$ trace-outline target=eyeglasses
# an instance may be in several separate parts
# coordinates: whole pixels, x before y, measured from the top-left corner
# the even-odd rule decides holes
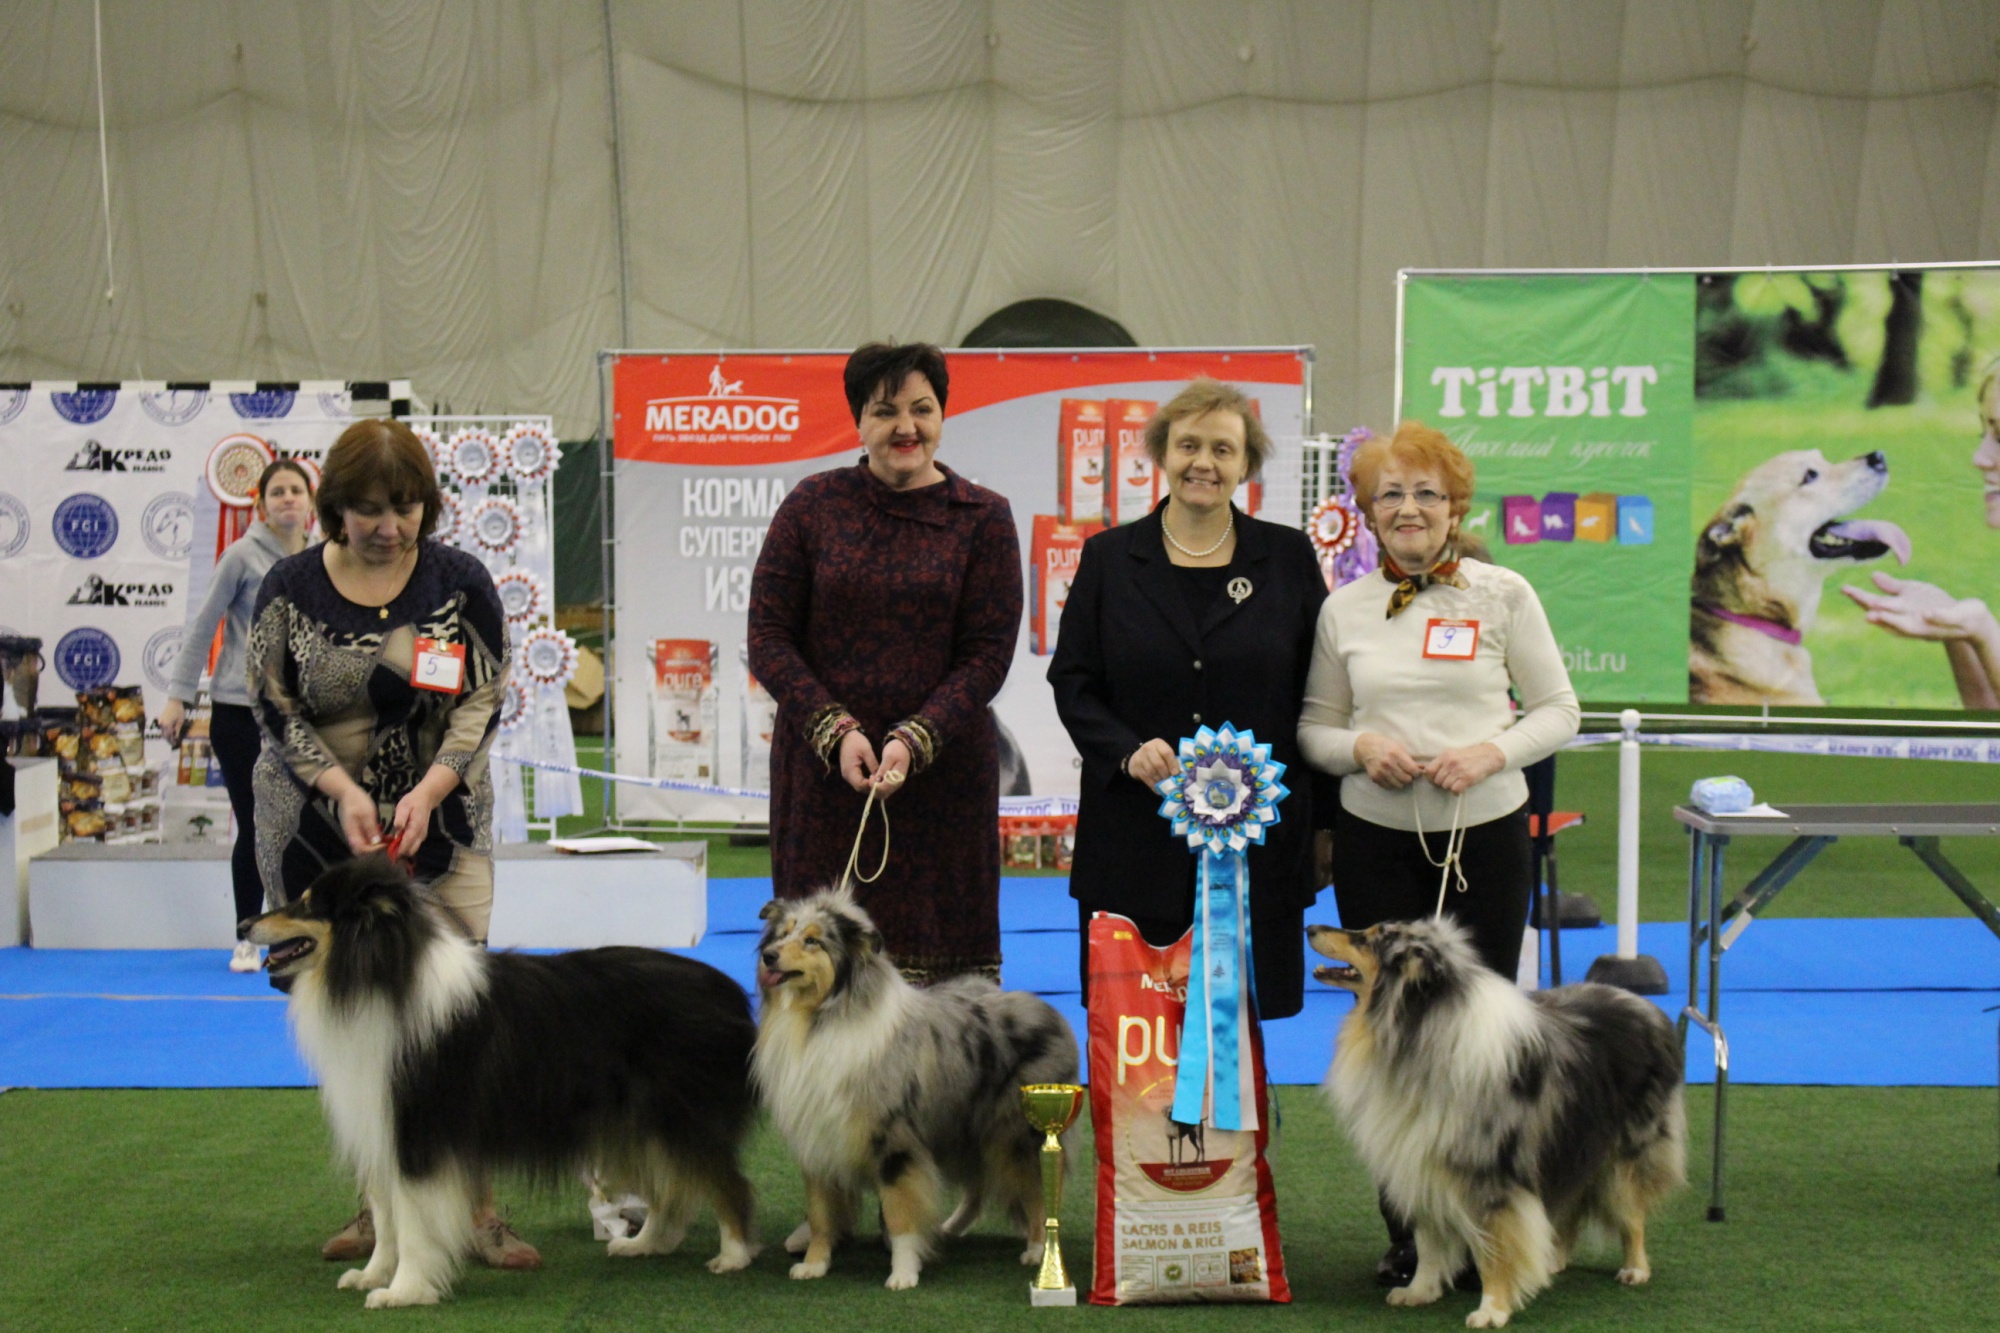
[[[1373,500],[1377,508],[1388,510],[1399,509],[1407,498],[1413,499],[1420,509],[1433,509],[1447,500],[1449,496],[1429,488],[1420,488],[1411,493],[1396,489],[1385,490],[1376,494]]]

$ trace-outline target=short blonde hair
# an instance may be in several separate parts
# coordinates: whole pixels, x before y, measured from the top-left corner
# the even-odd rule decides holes
[[[1376,487],[1382,468],[1392,460],[1439,473],[1451,502],[1452,519],[1461,519],[1469,509],[1474,487],[1474,464],[1443,433],[1413,419],[1401,422],[1391,438],[1376,437],[1365,442],[1353,457],[1350,476],[1356,498],[1366,514],[1373,514]]]
[[[1168,435],[1174,423],[1218,410],[1236,411],[1245,425],[1246,480],[1259,477],[1263,463],[1270,450],[1270,441],[1248,397],[1234,386],[1205,376],[1192,381],[1171,400],[1158,409],[1146,427],[1144,438],[1147,450],[1156,466],[1164,465]]]

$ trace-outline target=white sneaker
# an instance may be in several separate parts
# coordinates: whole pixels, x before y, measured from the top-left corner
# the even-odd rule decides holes
[[[246,940],[236,943],[228,968],[235,973],[253,973],[259,971],[262,965],[260,951],[257,945]]]

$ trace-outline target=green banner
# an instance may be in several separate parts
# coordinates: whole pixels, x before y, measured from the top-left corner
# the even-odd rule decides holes
[[[1602,275],[1409,278],[1404,288],[1401,420],[1418,419],[1448,434],[1476,465],[1475,497],[1462,531],[1483,542],[1493,561],[1522,572],[1540,594],[1580,699],[1599,701],[1684,702],[1688,695],[1688,581],[1693,552],[1689,494],[1693,475],[1695,278],[1687,275]]]

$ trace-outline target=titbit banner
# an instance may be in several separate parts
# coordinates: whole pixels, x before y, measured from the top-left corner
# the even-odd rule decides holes
[[[854,463],[861,447],[841,386],[847,351],[782,354],[627,353],[612,361],[618,642],[615,684],[616,770],[675,782],[767,789],[773,702],[748,672],[743,643],[751,577],[770,519],[792,486],[811,474]],[[1309,353],[1291,348],[1096,352],[949,351],[950,393],[938,461],[1010,499],[1024,564],[1026,607],[1010,675],[993,706],[1001,728],[1002,796],[1075,795],[1077,756],[1056,714],[1045,674],[1082,541],[1104,525],[1142,517],[1163,494],[1140,437],[1154,409],[1198,375],[1233,382],[1253,399],[1268,432],[1278,441],[1304,434]],[[766,804],[718,794],[627,788],[618,796],[621,817],[760,821],[768,817]],[[1297,527],[1301,519],[1295,468],[1289,495],[1247,487],[1236,502]]]
[[[1941,709],[2000,707],[2000,436],[2000,268],[1987,264],[1888,271],[1406,275],[1399,415],[1432,423],[1462,445],[1477,467],[1476,497],[1465,530],[1485,539],[1495,561],[1523,572],[1540,592],[1580,696],[1590,701]]]

